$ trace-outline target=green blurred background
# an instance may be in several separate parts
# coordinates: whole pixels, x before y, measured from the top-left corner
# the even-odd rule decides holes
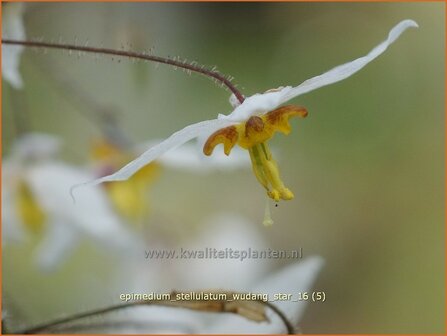
[[[281,175],[297,197],[273,210],[275,226],[262,229],[274,249],[303,247],[304,255],[316,254],[325,257],[326,264],[316,285],[328,295],[324,304],[310,304],[301,325],[305,333],[443,333],[445,329],[444,133],[445,3],[148,3],[28,4],[25,19],[27,37],[82,44],[147,51],[151,47],[161,56],[176,55],[207,65],[217,65],[221,72],[234,76],[242,91],[247,95],[284,85],[295,85],[330,68],[365,54],[385,37],[391,27],[403,19],[411,18],[419,23],[420,29],[407,31],[385,54],[348,80],[299,97],[292,102],[309,109],[308,119],[292,121],[294,130],[287,138],[279,134],[270,144],[279,150]],[[80,164],[88,159],[89,140],[99,135],[98,129],[84,115],[92,112],[87,106],[69,102],[76,91],[58,86],[53,76],[58,74],[86,92],[95,104],[115,107],[123,129],[137,141],[164,137],[188,124],[230,112],[227,93],[206,79],[166,67],[104,57],[69,55],[65,52],[26,50],[21,67],[26,89],[15,94],[5,84],[3,94],[3,150],[6,155],[17,130],[12,113],[21,112],[22,128],[61,135],[66,144],[64,158]],[[7,248],[3,255],[3,295],[29,320],[38,322],[64,312],[76,311],[107,303],[113,299],[100,284],[107,280],[113,268],[113,259],[95,254],[92,246],[86,245],[55,274],[42,275],[35,270],[29,258],[32,246]],[[205,217],[217,211],[237,212],[261,224],[266,196],[250,171],[202,176],[166,170],[152,190],[154,212],[169,217],[172,227],[164,228],[180,239],[186,239],[202,229],[198,224]],[[278,268],[287,261],[275,263]]]

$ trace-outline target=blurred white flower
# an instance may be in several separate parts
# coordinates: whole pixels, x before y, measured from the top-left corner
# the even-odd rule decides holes
[[[298,292],[310,291],[323,263],[321,257],[309,257],[287,266],[281,271],[268,275],[272,266],[272,259],[247,259],[243,261],[235,258],[221,259],[202,259],[198,258],[182,259],[175,258],[136,260],[134,264],[126,263],[121,270],[122,277],[116,284],[116,295],[123,293],[170,293],[173,289],[185,292],[212,289],[268,294],[271,301],[275,293],[289,293],[294,295],[295,299]],[[141,306],[110,317],[110,324],[122,326],[109,331],[124,333],[136,332],[157,333],[285,333],[283,322],[271,311],[267,313],[271,322],[257,323],[233,314],[217,314],[199,313],[188,310],[154,306],[149,307]],[[220,214],[212,217],[205,221],[201,233],[192,241],[184,243],[184,248],[190,251],[198,251],[206,248],[242,250],[250,249],[261,251],[268,246],[257,225],[236,214]],[[273,303],[284,313],[295,327],[302,317],[306,305],[306,301],[274,301]],[[158,244],[151,244],[151,249],[166,250],[179,250],[177,242],[174,247],[158,238]]]
[[[296,328],[304,313],[307,301],[303,300],[301,301],[297,300],[297,293],[311,292],[315,281],[324,263],[322,257],[312,256],[290,265],[277,272],[272,274],[254,286],[248,289],[251,292],[268,294],[271,300],[276,293],[292,294],[294,300],[285,300],[273,302],[285,315],[291,324]],[[286,329],[283,323],[277,315],[269,309],[267,315],[270,321],[258,323],[248,320],[236,315],[229,315],[221,319],[215,324],[205,329],[202,333],[211,334],[282,334],[286,333]]]
[[[25,3],[21,2],[13,2],[5,3],[2,3],[2,38],[21,40],[26,40],[25,30],[23,22],[23,15],[25,8]],[[14,88],[19,89],[23,87],[23,82],[19,70],[20,58],[24,48],[23,46],[18,46],[2,45],[2,77],[14,87]]]
[[[103,185],[105,192],[114,208],[120,216],[128,222],[136,225],[140,227],[145,223],[150,213],[150,195],[149,191],[160,175],[160,166],[157,162],[153,162],[142,169],[125,182],[121,183],[112,182]],[[90,169],[95,177],[107,175],[109,172],[114,171],[136,156],[128,147],[111,141],[107,138],[102,138],[94,140],[91,147],[91,154],[92,160]]]
[[[117,212],[128,221],[140,225],[146,221],[150,213],[150,189],[158,178],[163,168],[178,169],[191,173],[200,174],[218,171],[230,171],[249,167],[247,158],[241,151],[237,153],[229,160],[225,160],[223,155],[214,157],[210,160],[204,160],[197,150],[197,146],[204,146],[198,140],[198,144],[188,144],[164,154],[155,161],[147,165],[123,183],[111,182],[104,185],[107,194]],[[111,141],[105,137],[93,142],[92,148],[93,170],[96,176],[103,176],[122,167],[125,163],[141,154],[144,148],[156,145],[159,141],[151,140],[129,149],[127,145]]]
[[[278,315],[269,308],[266,308],[268,321],[262,322],[256,322],[232,313],[205,313],[179,308],[162,307],[157,305],[141,306],[136,307],[109,315],[101,315],[99,323],[95,324],[93,318],[82,324],[82,330],[97,333],[120,333],[124,334],[137,333],[163,334],[167,333],[184,334],[285,334],[287,330],[285,325]],[[313,285],[324,263],[320,257],[313,256],[296,263],[288,265],[279,271],[273,273],[263,280],[245,289],[245,293],[253,293],[268,294],[270,302],[282,312],[293,327],[299,330],[299,323],[305,311],[308,301],[298,299],[298,292],[312,292]],[[274,301],[273,296],[278,293],[287,293],[292,294],[294,300]],[[77,329],[76,325],[68,326],[68,331]],[[62,328],[58,330],[68,332]]]
[[[267,145],[267,141],[278,131],[288,135],[290,131],[289,118],[293,116],[305,117],[307,113],[306,109],[290,105],[278,107],[282,104],[296,97],[327,85],[332,84],[347,78],[355,73],[384,52],[404,31],[411,27],[417,27],[417,23],[411,20],[404,20],[395,26],[389,33],[387,39],[378,45],[366,55],[348,63],[338,66],[323,74],[312,78],[295,87],[288,86],[270,90],[262,94],[256,94],[247,98],[240,105],[234,97],[229,98],[234,110],[228,115],[219,114],[217,119],[203,121],[190,125],[175,133],[162,142],[150,148],[140,156],[113,174],[108,175],[81,185],[94,185],[109,181],[119,181],[126,180],[146,165],[161,157],[161,156],[195,138],[209,136],[203,148],[204,154],[211,155],[215,146],[222,143],[224,147],[225,154],[229,155],[231,150],[236,144],[249,151],[255,175],[258,180],[266,190],[269,197],[276,201],[293,199],[293,193],[285,186],[280,177],[277,165],[273,158]]]
[[[266,274],[271,266],[271,260],[249,259],[242,261],[238,259],[160,258],[155,257],[150,259],[136,259],[134,264],[128,263],[121,266],[125,269],[119,273],[125,276],[119,280],[117,287],[131,291],[168,291],[174,288],[182,289],[219,288],[227,288],[235,290],[245,289],[255,281]],[[249,247],[255,250],[265,249],[268,245],[258,226],[240,215],[224,213],[214,215],[200,223],[201,230],[194,238],[183,241],[174,240],[170,237],[160,236],[149,238],[147,249],[154,251],[171,251],[175,250],[179,253],[179,245],[190,251],[197,251],[207,248],[245,250]],[[131,278],[126,274],[132,274]]]
[[[59,265],[76,245],[81,237],[87,237],[104,246],[117,249],[121,252],[131,251],[140,246],[137,239],[123,226],[119,219],[111,209],[106,196],[103,191],[99,188],[83,193],[83,199],[74,204],[68,193],[70,186],[86,178],[92,178],[92,174],[86,171],[64,163],[55,158],[60,146],[58,139],[52,136],[44,134],[28,134],[19,139],[14,145],[10,157],[3,160],[2,185],[2,193],[7,196],[2,203],[2,215],[3,231],[6,235],[5,239],[12,238],[26,238],[26,233],[33,231],[43,231],[44,236],[36,252],[36,262],[42,269],[50,270]]]

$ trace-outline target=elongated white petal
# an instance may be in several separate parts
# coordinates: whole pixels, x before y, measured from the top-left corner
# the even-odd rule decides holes
[[[2,37],[11,39],[24,40],[26,39],[22,16],[23,14],[25,3],[7,3],[9,4],[2,3]],[[14,88],[19,89],[23,87],[23,84],[21,76],[19,72],[20,57],[24,49],[24,46],[18,46],[2,45],[2,77],[11,84]]]
[[[150,148],[145,152],[115,173],[92,181],[76,185],[71,189],[72,193],[77,187],[84,186],[91,186],[110,181],[120,181],[128,179],[130,177],[143,167],[161,156],[165,153],[203,134],[210,134],[222,127],[225,127],[232,124],[232,122],[215,119],[201,122],[187,126],[181,130],[176,132],[160,143]]]
[[[314,256],[288,266],[282,270],[268,278],[250,292],[254,293],[267,293],[272,301],[275,293],[292,294],[291,300],[277,301],[271,302],[275,305],[282,311],[293,326],[297,325],[303,315],[306,305],[306,301],[299,301],[297,296],[299,292],[306,292],[310,291],[317,276],[324,263],[322,258]],[[269,322],[264,322],[258,323],[250,321],[242,317],[232,315],[220,318],[216,324],[204,332],[211,334],[219,333],[220,334],[284,334],[286,331],[284,324],[272,310],[268,310],[268,314]]]
[[[412,27],[418,27],[417,23],[412,20],[404,20],[391,29],[386,40],[381,43],[374,48],[366,55],[348,63],[338,66],[323,74],[307,80],[298,86],[291,89],[284,89],[281,101],[283,103],[293,98],[330,84],[332,84],[347,78],[354,74],[380,55],[406,30]]]
[[[412,20],[404,20],[395,26],[389,33],[388,38],[373,49],[368,54],[353,61],[336,67],[325,73],[307,80],[298,86],[294,87],[288,86],[268,91],[262,94],[256,94],[246,98],[244,102],[235,108],[231,114],[227,115],[219,115],[220,119],[230,120],[239,122],[247,120],[250,116],[264,114],[276,108],[280,105],[295,97],[309,92],[330,84],[338,82],[351,76],[380,55],[407,29],[411,27],[418,27],[417,23]]]

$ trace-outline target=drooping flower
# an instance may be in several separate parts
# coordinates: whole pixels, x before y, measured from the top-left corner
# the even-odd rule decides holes
[[[51,135],[34,133],[23,136],[16,141],[9,157],[3,159],[2,168],[2,193],[8,196],[2,203],[2,222],[3,232],[13,239],[20,240],[26,239],[27,235],[37,233],[41,235],[42,239],[35,252],[36,262],[43,270],[51,270],[60,264],[78,244],[81,238],[88,237],[103,246],[117,249],[121,252],[139,247],[138,241],[125,227],[111,208],[104,192],[99,187],[84,194],[82,200],[74,205],[66,191],[72,184],[94,176],[88,171],[69,165],[55,158],[60,146],[59,140]]]
[[[26,39],[23,21],[23,15],[25,7],[25,3],[19,2],[11,2],[9,3],[2,3],[2,37],[13,39],[22,40]],[[23,82],[19,70],[20,58],[24,48],[23,46],[10,46],[2,45],[2,77],[14,87],[14,88],[19,89],[23,87]]]
[[[234,96],[230,97],[230,102],[235,109],[228,115],[219,114],[217,119],[207,120],[190,125],[176,132],[159,144],[150,148],[140,156],[113,174],[82,184],[83,185],[94,185],[109,181],[125,181],[142,168],[169,151],[178,147],[195,138],[209,136],[203,148],[204,155],[211,155],[216,145],[223,144],[225,154],[229,155],[232,149],[236,144],[249,151],[254,173],[257,179],[266,190],[268,196],[276,201],[293,199],[293,193],[283,183],[276,163],[272,156],[267,143],[277,131],[286,134],[290,132],[289,118],[295,116],[304,117],[308,114],[305,108],[291,105],[280,106],[291,99],[301,95],[348,78],[380,55],[406,30],[411,27],[419,27],[414,20],[404,20],[391,29],[386,40],[375,47],[366,55],[355,60],[336,67],[320,75],[307,80],[296,87],[288,86],[269,90],[261,94],[252,95],[240,103]],[[72,190],[81,185],[76,185]]]

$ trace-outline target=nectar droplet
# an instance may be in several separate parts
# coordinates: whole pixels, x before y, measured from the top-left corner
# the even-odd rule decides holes
[[[272,226],[274,223],[271,217],[269,201],[267,198],[266,203],[264,215],[263,224],[265,226]]]

